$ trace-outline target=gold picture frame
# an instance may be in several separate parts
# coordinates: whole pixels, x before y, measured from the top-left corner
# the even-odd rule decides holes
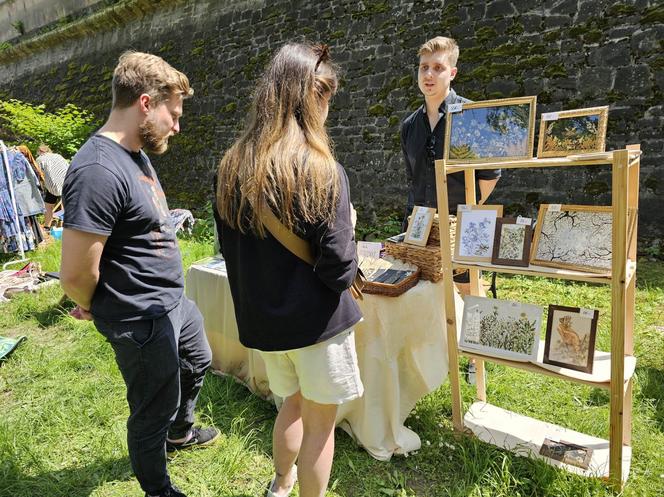
[[[457,211],[457,217],[455,238],[454,261],[487,262],[491,262],[497,219],[502,217],[503,211],[503,205],[459,205]],[[481,215],[486,212],[486,216]]]
[[[497,162],[533,159],[536,107],[536,96],[525,97],[497,99],[459,104],[460,110],[454,108],[448,109],[447,116],[443,158],[450,164],[461,164]]]
[[[414,206],[412,213],[409,219],[408,226],[404,239],[404,243],[419,246],[426,246],[437,209],[421,206]]]
[[[609,106],[596,107],[555,112],[543,113],[540,122],[537,156],[539,158],[562,157],[577,154],[605,152],[606,136]]]
[[[534,265],[604,274],[611,274],[612,246],[612,207],[604,206],[541,204],[532,245],[530,262]]]

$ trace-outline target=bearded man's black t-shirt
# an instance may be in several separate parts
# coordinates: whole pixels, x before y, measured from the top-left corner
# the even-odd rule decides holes
[[[91,311],[94,317],[109,321],[129,321],[155,318],[165,314],[179,303],[183,293],[183,272],[180,252],[163,190],[148,157],[142,151],[131,152],[112,140],[101,135],[93,135],[73,157],[63,185],[64,228],[108,236],[100,261],[100,278],[92,299]]]

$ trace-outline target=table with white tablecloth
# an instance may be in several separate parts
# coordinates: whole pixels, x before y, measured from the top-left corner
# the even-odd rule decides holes
[[[404,426],[404,422],[419,399],[442,384],[448,373],[447,342],[445,328],[444,293],[443,284],[421,281],[415,287],[398,297],[367,295],[359,303],[365,319],[354,326],[357,352],[361,376],[365,389],[364,397],[339,406],[337,423],[377,460],[388,460],[393,454],[406,453],[420,448],[421,443],[417,434]],[[193,264],[186,275],[186,295],[196,302],[204,318],[206,332],[213,354],[212,369],[232,376],[243,383],[253,392],[265,398],[271,398],[264,364],[258,352],[240,345],[231,294],[223,260],[216,258]]]

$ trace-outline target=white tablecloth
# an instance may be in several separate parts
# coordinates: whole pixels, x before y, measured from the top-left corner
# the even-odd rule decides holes
[[[418,400],[441,385],[448,372],[448,362],[444,304],[442,283],[421,282],[399,297],[367,295],[359,303],[365,319],[354,327],[358,360],[365,392],[363,397],[340,406],[336,422],[376,459],[389,460],[394,453],[404,453],[419,449],[421,445],[418,435],[404,426],[404,422]],[[186,276],[186,294],[196,302],[204,317],[207,336],[213,352],[213,369],[237,378],[253,392],[266,398],[271,397],[263,361],[256,351],[243,347],[239,341],[232,299],[223,263],[206,260],[192,265]],[[457,305],[461,305],[461,300],[457,298]]]

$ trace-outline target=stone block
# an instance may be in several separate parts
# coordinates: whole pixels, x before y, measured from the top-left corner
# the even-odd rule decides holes
[[[620,66],[628,64],[631,62],[630,55],[630,48],[629,41],[624,40],[619,42],[606,44],[590,52],[589,60],[592,65],[601,66]]]
[[[501,18],[505,17],[512,16],[516,13],[514,9],[509,0],[495,0],[487,4],[486,9],[486,18]]]
[[[631,66],[621,67],[616,70],[616,75],[614,85],[614,90],[627,94],[634,94],[646,96],[651,91],[652,85],[650,80],[651,74],[650,68],[646,65]]]

